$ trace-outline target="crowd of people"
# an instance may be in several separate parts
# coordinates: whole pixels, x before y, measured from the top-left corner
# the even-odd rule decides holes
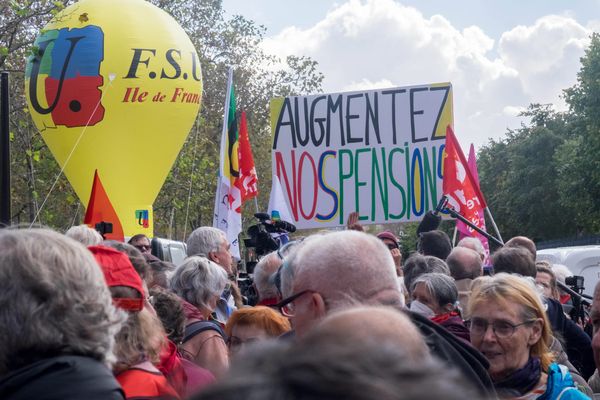
[[[293,241],[258,260],[252,275],[257,304],[251,304],[238,287],[238,268],[224,233],[213,227],[199,227],[187,239],[187,259],[178,267],[152,255],[149,238],[137,234],[126,243],[104,240],[98,232],[84,225],[73,227],[63,234],[47,229],[0,229],[0,398],[9,400],[34,399],[266,399],[525,399],[585,399],[600,395],[600,285],[596,288],[589,318],[580,318],[569,312],[574,300],[557,285],[570,273],[566,267],[537,260],[535,243],[526,237],[514,237],[489,257],[478,238],[464,238],[454,247],[444,231],[420,228],[416,251],[403,260],[399,239],[390,231],[369,235],[351,216],[347,230],[319,233]]]

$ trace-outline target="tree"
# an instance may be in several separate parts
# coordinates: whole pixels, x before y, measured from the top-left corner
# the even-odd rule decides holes
[[[563,207],[559,190],[560,185],[559,160],[556,156],[556,151],[564,144],[568,130],[568,120],[564,114],[554,112],[550,105],[533,104],[521,115],[531,117],[531,124],[514,131],[509,131],[506,139],[491,143],[480,150],[478,166],[481,178],[482,189],[504,237],[523,235],[539,240],[553,239],[575,234],[576,230],[575,224],[569,222],[574,218],[572,209]]]
[[[0,69],[10,71],[10,121],[12,186],[11,195],[13,224],[32,222],[40,210],[40,205],[56,180],[54,188],[56,201],[49,200],[36,221],[59,229],[66,228],[82,212],[74,192],[63,175],[58,178],[60,169],[42,139],[29,116],[24,94],[24,74],[26,57],[32,49],[33,42],[39,31],[52,17],[66,6],[71,1],[27,0],[1,2],[0,8]]]
[[[564,91],[565,97],[574,120],[573,128],[570,137],[557,154],[557,159],[562,161],[560,172],[562,179],[561,187],[563,195],[562,200],[564,207],[578,208],[577,223],[583,231],[596,232],[600,229],[600,177],[600,135],[600,34],[592,33],[590,45],[581,59],[582,66],[577,76],[577,83],[572,87]]]
[[[269,101],[274,97],[320,92],[323,75],[317,71],[317,63],[309,58],[293,56],[281,61],[263,52],[260,46],[266,29],[241,16],[226,19],[220,1],[191,2],[178,0],[168,1],[163,0],[154,2],[175,17],[186,31],[198,50],[203,71],[204,91],[201,110],[198,120],[162,189],[155,204],[155,230],[157,234],[183,239],[195,226],[212,224],[214,197],[219,159],[219,147],[222,125],[227,73],[228,66],[234,67],[234,81],[239,108],[247,110],[249,132],[259,179],[259,207],[261,211],[266,211],[271,179],[271,139]],[[253,221],[254,206],[246,205],[244,212],[244,227]]]

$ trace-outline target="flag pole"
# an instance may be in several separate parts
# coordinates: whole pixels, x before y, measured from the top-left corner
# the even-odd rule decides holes
[[[254,200],[254,202],[256,210],[256,214],[257,213],[261,212],[259,210],[258,201],[257,203],[257,198],[255,195]]]
[[[490,219],[492,223],[492,225],[500,242],[502,242],[503,245],[504,243],[498,228],[492,215],[490,209],[489,211],[489,207],[486,206],[485,209],[484,209]]]
[[[453,235],[452,242],[452,243],[453,248],[456,244],[457,232],[457,227],[455,224]]]
[[[226,140],[229,126],[228,125],[228,118],[231,99],[231,88],[233,84],[233,68],[229,66],[228,75],[227,88],[226,97],[224,107],[224,120],[222,132],[220,148],[224,149],[226,145]],[[226,176],[224,169],[224,161],[221,156],[220,165],[220,176]]]

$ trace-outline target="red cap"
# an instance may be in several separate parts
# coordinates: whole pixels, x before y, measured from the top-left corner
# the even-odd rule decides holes
[[[378,234],[377,233],[377,237],[382,240],[384,239],[393,240],[397,245],[399,241],[397,237],[390,231],[385,231]]]
[[[144,292],[141,278],[132,265],[127,255],[112,248],[104,246],[89,246],[88,248],[92,253],[103,271],[108,287],[112,287],[123,286],[133,288],[140,294],[139,298],[113,298],[113,301],[116,306],[127,311],[139,311],[143,309],[144,305]]]

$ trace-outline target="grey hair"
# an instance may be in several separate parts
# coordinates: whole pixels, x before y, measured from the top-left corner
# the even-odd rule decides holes
[[[454,305],[458,299],[458,291],[454,279],[446,274],[440,273],[427,273],[420,276],[414,280],[411,286],[411,292],[413,291],[418,283],[424,283],[428,291],[432,295],[439,306],[443,306],[449,303]]]
[[[282,263],[282,261],[276,252],[272,252],[263,257],[255,266],[253,274],[254,283],[260,299],[274,298],[278,296],[278,291],[276,285],[270,281],[270,277],[274,274]]]
[[[447,400],[472,399],[477,400],[483,398],[455,368],[449,368],[438,359],[433,357],[411,362],[405,350],[396,344],[378,343],[371,340],[357,341],[339,337],[325,336],[297,343],[281,341],[262,341],[247,349],[246,354],[234,362],[227,376],[202,392],[201,396],[192,398],[207,400],[228,400],[331,399],[351,399],[355,400],[388,399],[401,400],[416,399],[431,400],[443,398]]]
[[[477,252],[483,260],[486,256],[485,248],[484,247],[480,240],[474,237],[466,237],[462,239],[461,239],[456,246],[457,247],[463,247],[471,249]]]
[[[0,338],[0,375],[32,363],[50,355],[79,355],[91,357],[109,366],[116,360],[114,355],[115,337],[127,315],[113,306],[110,291],[106,285],[103,273],[92,255],[81,243],[48,229],[2,229],[0,233]]]
[[[415,253],[407,259],[404,265],[404,282],[408,290],[412,292],[412,283],[421,275],[427,273],[442,273],[451,276],[450,271],[446,263],[442,260],[433,256],[425,256]]]
[[[226,238],[225,233],[217,228],[204,226],[196,229],[191,233],[186,242],[187,248],[187,256],[201,256],[208,257],[209,253],[218,251],[221,244]]]
[[[301,267],[295,261],[300,249],[308,243],[316,239],[320,239],[329,233],[318,233],[307,237],[303,240],[292,246],[288,246],[283,262],[276,274],[279,274],[280,279],[279,284],[280,293],[284,297],[288,297],[292,295],[293,287],[293,281],[296,274],[296,270]]]
[[[285,263],[290,263],[293,270],[292,289],[297,292],[308,289],[316,291],[326,297],[331,310],[347,305],[350,300],[366,303],[377,303],[382,300],[380,293],[388,297],[383,304],[387,304],[393,300],[394,304],[398,303],[397,299],[400,295],[398,288],[394,263],[390,252],[380,239],[362,232],[351,230],[347,230],[325,234],[316,239],[306,239],[297,252],[286,258]],[[283,287],[287,285],[285,278]]]
[[[66,231],[65,235],[87,246],[100,245],[104,240],[99,232],[91,228],[84,224],[76,226],[73,226]]]
[[[178,267],[170,281],[171,290],[188,302],[200,309],[214,311],[209,305],[209,301],[212,297],[221,295],[225,288],[228,282],[227,273],[217,264],[209,260],[206,257],[195,256],[186,258],[183,264]]]
[[[559,281],[564,284],[565,282],[566,277],[574,276],[573,275],[573,274],[567,266],[562,264],[551,264],[551,269],[554,273],[556,277],[557,281]]]

